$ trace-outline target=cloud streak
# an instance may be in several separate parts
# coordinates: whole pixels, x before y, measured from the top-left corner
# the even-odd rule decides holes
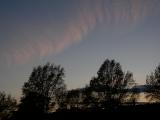
[[[3,54],[3,59],[7,59],[4,61],[7,61],[13,63],[24,63],[33,59],[41,57],[44,57],[48,55],[54,55],[58,54],[62,52],[67,48],[72,45],[80,42],[83,38],[86,35],[93,30],[96,26],[96,25],[101,24],[111,25],[114,27],[122,25],[127,25],[131,27],[136,25],[141,21],[147,17],[154,13],[157,3],[159,3],[158,0],[125,0],[121,1],[117,0],[89,0],[81,1],[81,0],[73,7],[75,11],[72,14],[72,16],[67,16],[70,17],[67,21],[66,20],[64,26],[61,26],[63,30],[56,35],[55,36],[52,34],[52,30],[57,28],[53,28],[49,31],[41,30],[40,34],[34,35],[33,34],[29,34],[30,36],[21,35],[21,37],[14,36],[15,39],[22,39],[19,41],[20,40],[14,40],[21,43],[21,45],[14,44],[14,45],[8,47],[6,51],[0,53]],[[49,27],[50,29],[50,26],[46,26],[42,28],[46,28]],[[34,19],[32,22],[35,23]],[[30,31],[26,31],[24,32],[29,32],[30,33]],[[50,32],[49,34],[46,32]],[[39,31],[38,29],[35,30]],[[55,24],[54,21],[53,24]]]

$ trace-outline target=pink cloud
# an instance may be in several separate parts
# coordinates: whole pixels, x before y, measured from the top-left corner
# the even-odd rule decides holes
[[[48,36],[50,37],[45,37],[43,33],[38,36],[42,36],[40,37],[33,37],[28,38],[34,40],[29,40],[28,44],[25,44],[25,43],[21,46],[15,46],[7,52],[6,53],[6,59],[15,63],[24,63],[34,58],[39,57],[44,57],[51,54],[57,54],[62,52],[71,45],[78,43],[83,39],[83,37],[93,30],[96,26],[97,24],[102,23],[107,24],[120,25],[121,23],[125,23],[130,26],[134,25],[134,26],[143,19],[151,14],[153,10],[155,3],[156,0],[125,0],[120,2],[119,0],[115,1],[115,0],[110,1],[110,0],[103,1],[99,0],[86,0],[84,1],[80,1],[80,4],[78,5],[72,18],[70,18],[70,21],[65,24],[64,28],[64,32],[60,33],[59,34],[59,35],[55,37],[51,35]]]

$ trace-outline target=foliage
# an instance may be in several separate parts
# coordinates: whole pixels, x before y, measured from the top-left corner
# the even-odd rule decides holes
[[[132,73],[130,72],[125,73],[123,72],[120,64],[114,60],[108,60],[107,58],[101,66],[97,73],[97,76],[92,78],[91,82],[90,80],[90,85],[80,89],[74,89],[69,91],[68,90],[66,94],[63,108],[66,109],[107,109],[105,108],[110,109],[116,107],[122,103],[127,102],[125,101],[131,102],[131,101],[135,102],[137,97],[137,93],[133,95],[133,91],[130,91],[131,87],[135,84],[134,82]]]
[[[134,82],[132,73],[130,72],[125,73],[123,72],[120,64],[114,60],[109,60],[107,58],[101,66],[97,73],[97,76],[92,78],[91,82],[90,80],[90,85],[94,90],[95,91],[101,93],[101,98],[99,95],[98,97],[102,103],[103,101],[104,103],[104,108],[107,104],[108,107],[110,104],[111,108],[112,106],[121,104],[126,96],[127,91],[128,93],[128,89],[131,85],[131,83],[133,84]]]
[[[0,120],[2,120],[7,119],[11,117],[13,112],[15,111],[17,107],[17,103],[15,98],[11,97],[11,95],[8,95],[3,92],[0,92]]]
[[[59,104],[61,99],[60,97],[64,91],[65,90],[64,77],[64,69],[60,66],[55,66],[57,65],[47,63],[43,66],[39,66],[33,69],[33,70],[28,81],[24,83],[23,89],[23,96],[21,100],[20,111],[39,112],[43,112],[43,113],[48,111],[51,104],[52,105]]]
[[[149,96],[151,99],[152,100],[160,101],[160,64],[159,64],[154,71],[153,73],[152,71],[150,75],[147,75],[146,79],[146,83],[148,86],[148,90]]]

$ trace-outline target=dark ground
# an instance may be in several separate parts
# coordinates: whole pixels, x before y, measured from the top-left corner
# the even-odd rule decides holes
[[[57,110],[57,112],[53,113],[42,114],[38,113],[34,112],[36,113],[15,113],[15,115],[10,119],[13,120],[33,120],[31,119],[38,120],[53,120],[57,118],[64,119],[65,119],[66,115],[68,116],[66,117],[70,116],[74,117],[75,116],[79,117],[77,116],[83,117],[79,114],[76,113],[88,113],[86,114],[91,115],[93,116],[98,114],[96,113],[105,113],[105,115],[113,115],[111,114],[115,115],[114,117],[116,117],[116,116],[115,112],[116,113],[120,113],[122,116],[122,113],[128,113],[126,114],[125,114],[126,116],[129,112],[130,113],[133,115],[132,113],[145,113],[146,115],[151,113],[160,113],[160,104],[147,104],[143,105],[127,106],[120,106],[113,109],[107,110],[98,108],[92,109],[85,109],[85,110],[73,108],[73,109],[68,110],[62,109],[64,110]]]

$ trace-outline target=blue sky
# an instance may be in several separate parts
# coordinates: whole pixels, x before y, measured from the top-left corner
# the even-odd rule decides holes
[[[122,67],[126,72],[128,70],[133,72],[136,82],[140,84],[144,84],[146,75],[152,71],[160,61],[160,39],[160,1],[158,0],[84,0],[86,1],[78,0],[33,0],[35,1],[29,0],[25,1],[21,0],[2,0],[0,3],[0,56],[0,89],[16,96],[20,96],[23,83],[28,80],[30,74],[34,66],[48,62],[62,65],[65,69],[66,73],[65,81],[68,89],[82,87],[89,83],[90,79],[95,75],[103,61],[107,58],[116,60],[121,63]]]

